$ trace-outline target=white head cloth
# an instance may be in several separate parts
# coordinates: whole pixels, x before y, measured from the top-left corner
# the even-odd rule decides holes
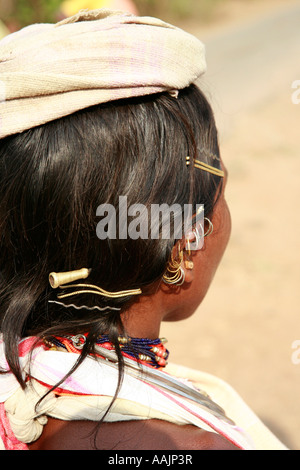
[[[9,35],[0,41],[0,138],[23,131],[67,115],[90,106],[119,99],[152,94],[166,91],[172,94],[196,81],[206,68],[204,45],[198,39],[182,30],[155,18],[135,16],[124,12],[102,9],[81,12],[56,24],[35,24]]]

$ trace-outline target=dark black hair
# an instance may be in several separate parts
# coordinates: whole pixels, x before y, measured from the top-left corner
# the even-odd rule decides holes
[[[174,245],[174,238],[99,239],[95,231],[99,220],[96,215],[97,206],[106,203],[117,207],[119,195],[126,196],[128,205],[139,203],[149,207],[153,204],[204,204],[206,215],[211,214],[221,182],[219,177],[195,168],[192,163],[195,158],[220,168],[217,131],[211,107],[200,90],[194,84],[180,92],[177,98],[165,93],[152,96],[119,101],[95,106],[13,136],[0,140],[0,327],[5,343],[8,364],[21,385],[25,386],[18,360],[18,339],[31,335],[45,338],[56,335],[87,333],[88,338],[79,360],[83,360],[93,349],[96,338],[101,334],[108,334],[115,345],[122,371],[122,360],[117,338],[123,331],[121,315],[137,297],[129,297],[113,300],[91,295],[77,301],[86,306],[114,307],[122,310],[79,310],[47,302],[56,297],[48,282],[49,273],[74,270],[85,267],[92,269],[88,281],[110,291],[138,288],[149,293],[153,285],[161,280]],[[190,156],[191,164],[186,166],[186,156]]]

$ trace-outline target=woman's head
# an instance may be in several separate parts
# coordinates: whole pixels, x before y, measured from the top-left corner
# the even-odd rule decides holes
[[[173,270],[169,262],[178,238],[178,230],[186,220],[184,209],[188,205],[194,215],[198,204],[204,205],[205,216],[211,215],[222,189],[221,175],[203,171],[203,162],[211,169],[220,167],[217,133],[211,108],[202,93],[193,84],[205,70],[204,46],[198,39],[179,29],[154,18],[140,18],[125,13],[97,10],[80,13],[55,25],[33,25],[5,38],[0,44],[0,82],[3,99],[0,104],[0,327],[5,339],[7,361],[18,379],[22,383],[17,350],[18,339],[27,335],[48,336],[52,334],[88,333],[88,339],[82,351],[80,361],[90,352],[98,335],[108,332],[122,361],[117,344],[118,333],[124,332],[125,312],[132,312],[140,301],[158,292],[164,274]],[[61,302],[56,290],[51,288],[48,281],[49,273],[75,270],[87,267],[89,274],[86,284],[100,287],[108,292],[125,291],[126,296],[114,298],[90,293],[73,294]],[[164,236],[165,220],[153,222],[152,207],[167,207],[168,217],[176,205],[176,215],[167,223],[170,233]],[[127,295],[131,289],[143,295]],[[201,162],[200,169],[193,166],[196,160]]]
[[[145,239],[132,240],[128,231],[118,225],[119,217],[120,197],[126,198],[127,207],[142,203],[149,211],[154,204],[179,205],[183,209],[185,204],[203,204],[207,215],[211,213],[220,179],[186,164],[186,154],[217,165],[219,161],[210,162],[210,154],[218,158],[217,136],[210,108],[200,91],[193,86],[180,93],[178,100],[165,95],[148,98],[117,102],[88,109],[67,117],[3,140],[1,147],[1,196],[2,274],[10,280],[17,274],[18,279],[40,278],[52,271],[67,271],[87,266],[92,270],[89,281],[95,281],[105,289],[112,290],[147,286],[162,277],[175,239],[151,239],[150,227]],[[97,225],[102,219],[96,215],[98,206],[108,203],[116,209],[116,234],[112,239],[101,240],[97,234]],[[48,289],[47,276],[39,288]],[[126,237],[119,236],[121,228]],[[128,223],[134,218],[128,215]]]
[[[146,237],[135,239],[128,237],[120,238],[119,233],[125,226],[118,226],[118,213],[120,197],[126,198],[127,207],[140,203],[149,210],[153,204],[180,205],[183,209],[185,204],[203,204],[206,216],[211,214],[221,186],[220,178],[209,173],[186,165],[186,156],[203,161],[213,166],[220,167],[217,133],[211,109],[202,93],[193,85],[180,92],[178,98],[163,94],[114,102],[93,107],[2,140],[0,146],[0,202],[1,330],[9,337],[14,338],[30,334],[44,334],[47,329],[86,331],[93,327],[98,333],[120,324],[120,314],[137,298],[107,299],[92,295],[71,300],[79,306],[112,306],[115,310],[78,310],[47,302],[57,298],[47,281],[50,271],[67,271],[86,267],[92,270],[87,283],[98,285],[108,291],[141,288],[146,295],[161,280],[175,242],[172,232],[170,238],[151,238],[150,227]],[[116,208],[116,237],[101,240],[97,235],[97,226],[101,220],[96,209],[104,203]],[[128,215],[128,225],[135,218]]]

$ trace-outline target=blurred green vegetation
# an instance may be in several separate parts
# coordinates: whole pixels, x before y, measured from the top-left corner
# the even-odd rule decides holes
[[[0,19],[6,24],[17,27],[23,27],[33,23],[48,22],[56,22],[60,4],[62,3],[62,0],[0,0]]]
[[[137,7],[140,14],[143,15],[157,16],[166,21],[194,19],[198,21],[206,21],[212,18],[217,6],[222,3],[229,1],[227,0],[132,0]],[[0,19],[11,29],[18,29],[32,23],[43,22],[55,22],[62,18],[59,15],[60,6],[64,0],[0,0]],[[95,9],[97,2],[95,1]],[[108,8],[110,2],[108,1]]]
[[[135,0],[135,3],[140,13],[141,14],[157,16],[164,20],[193,19],[205,20],[206,21],[212,17],[218,4],[228,1],[226,0]]]

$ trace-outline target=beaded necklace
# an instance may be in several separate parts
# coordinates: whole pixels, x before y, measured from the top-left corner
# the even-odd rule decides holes
[[[209,409],[212,414],[222,420],[229,424],[234,425],[233,421],[227,417],[223,409],[217,404],[203,391],[193,387],[162,371],[163,367],[166,366],[169,353],[164,345],[166,338],[158,338],[154,340],[119,336],[118,340],[125,364],[127,367],[126,372],[131,376],[147,383],[153,387],[162,389],[162,393],[169,392],[197,403],[203,409]],[[60,337],[54,336],[49,339],[44,339],[44,344],[47,349],[61,350],[61,349],[79,354],[86,341],[86,336],[82,334],[72,336],[68,336]],[[97,340],[95,347],[96,351],[95,356],[99,357],[99,361],[104,361],[114,369],[118,370],[117,358],[114,352],[115,348],[109,340],[108,335],[101,335]],[[143,373],[143,377],[141,380],[141,369]]]
[[[165,338],[150,339],[144,338],[138,338],[119,336],[118,340],[122,355],[145,365],[157,368],[162,368],[166,366],[169,352],[164,345],[167,341]],[[78,353],[82,350],[86,341],[86,336],[83,334],[79,334],[74,336],[52,337],[48,340],[44,340],[45,346],[52,350],[60,348],[65,349],[66,351]],[[115,348],[108,335],[100,335],[96,341],[96,345],[114,352]],[[96,355],[101,357],[101,353]]]

